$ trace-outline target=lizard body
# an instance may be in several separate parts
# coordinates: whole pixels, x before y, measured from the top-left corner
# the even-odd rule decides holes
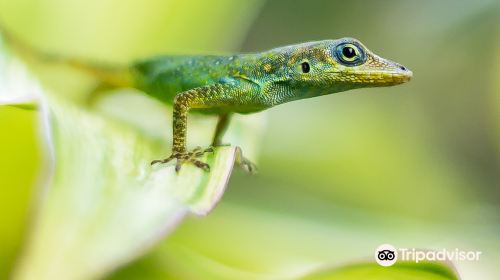
[[[67,64],[90,73],[97,77],[107,89],[111,87],[130,87],[138,89],[166,104],[173,104],[173,143],[172,154],[164,160],[156,160],[151,163],[165,163],[175,159],[177,172],[186,161],[208,171],[209,166],[197,158],[213,150],[197,148],[189,152],[186,147],[187,117],[189,111],[220,115],[212,145],[219,145],[232,113],[252,113],[264,110],[287,102],[320,96],[352,89],[367,87],[393,86],[409,81],[413,72],[399,64],[375,55],[356,39],[346,38],[305,43],[277,48],[265,52],[224,56],[209,55],[183,56],[167,56],[155,57],[134,63],[127,67],[106,67],[74,59],[48,55],[35,51],[6,33],[9,40],[19,49],[50,61]]]
[[[375,55],[354,38],[345,38],[337,40],[329,40],[299,44],[274,49],[260,53],[225,56],[171,56],[159,57],[136,63],[132,68],[132,74],[137,87],[165,103],[173,104],[174,110],[173,133],[174,137],[172,155],[167,159],[153,162],[167,162],[175,158],[178,162],[176,168],[178,170],[183,161],[190,161],[203,168],[209,167],[196,159],[197,155],[202,155],[203,151],[186,152],[187,112],[192,110],[221,115],[213,145],[218,145],[227,122],[227,116],[231,113],[251,113],[261,111],[286,102],[314,97],[357,88],[368,87],[390,86],[404,83],[411,78],[412,72],[403,66]]]

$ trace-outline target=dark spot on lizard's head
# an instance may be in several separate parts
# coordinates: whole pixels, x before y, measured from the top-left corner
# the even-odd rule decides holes
[[[310,64],[306,61],[305,61],[301,63],[301,68],[303,73],[309,73],[310,71]]]

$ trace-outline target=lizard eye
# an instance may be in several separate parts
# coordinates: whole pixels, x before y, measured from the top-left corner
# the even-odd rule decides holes
[[[364,57],[364,52],[357,46],[353,44],[348,43],[345,43],[338,45],[335,50],[335,55],[340,63],[341,63],[348,66],[354,66],[363,63]]]

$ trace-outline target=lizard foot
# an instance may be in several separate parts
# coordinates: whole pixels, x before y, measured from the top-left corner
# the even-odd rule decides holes
[[[183,163],[192,163],[197,167],[202,169],[206,171],[210,171],[210,167],[208,164],[196,159],[202,156],[206,153],[215,151],[212,147],[204,149],[198,147],[193,150],[189,152],[185,151],[186,152],[175,152],[167,158],[162,160],[155,160],[151,162],[151,165],[158,163],[167,163],[176,158],[175,172],[179,172]]]
[[[254,174],[258,173],[258,169],[256,165],[245,157],[244,158],[243,153],[240,147],[237,147],[237,153],[236,162],[239,166],[241,168],[246,172],[253,175]],[[214,147],[226,147],[231,146],[231,144],[221,143],[215,142],[211,145]]]
[[[237,150],[237,156],[236,161],[242,169],[250,174],[254,174],[258,173],[258,169],[256,165],[246,158],[243,155],[241,148],[238,147]]]

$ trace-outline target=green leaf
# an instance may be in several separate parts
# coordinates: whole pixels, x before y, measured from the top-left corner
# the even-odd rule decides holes
[[[50,123],[48,127],[49,143],[53,149],[53,177],[45,184],[44,197],[37,211],[34,224],[25,253],[16,275],[18,279],[69,279],[98,277],[140,254],[173,228],[188,211],[203,215],[212,209],[223,193],[238,153],[237,147],[220,147],[212,154],[206,155],[204,160],[212,166],[212,172],[205,172],[193,166],[184,166],[180,173],[176,174],[171,164],[153,168],[150,164],[151,159],[168,154],[168,142],[141,135],[134,128],[78,107],[68,102],[51,97],[45,106]],[[34,80],[27,86],[37,87]]]
[[[377,264],[373,261],[348,265],[341,267],[323,270],[301,278],[301,280],[346,280],[353,279],[382,280],[388,279],[397,280],[454,280],[459,279],[452,265],[448,263],[436,262],[422,262],[416,263],[399,261],[391,267],[383,267]]]
[[[24,247],[13,274],[13,279],[92,279],[102,277],[111,271],[143,254],[158,241],[174,229],[186,214],[206,215],[216,204],[223,194],[234,165],[241,152],[239,148],[232,146],[217,148],[214,153],[208,154],[202,159],[212,167],[208,173],[190,165],[184,165],[180,173],[175,173],[173,164],[150,166],[151,160],[168,156],[170,152],[171,135],[162,134],[171,130],[170,109],[142,97],[145,107],[130,103],[136,110],[136,126],[117,116],[114,110],[120,102],[107,106],[105,102],[96,111],[83,108],[42,88],[37,80],[32,78],[21,63],[0,50],[0,104],[20,108],[37,109],[40,117],[42,146],[46,147],[46,159],[42,174],[45,179],[39,186],[29,230]],[[206,119],[196,119],[189,126],[195,137],[199,134],[209,138],[213,128],[207,125]],[[235,132],[230,138],[245,138],[241,128],[247,120],[239,120],[232,124]],[[251,153],[258,133],[238,143],[246,144]],[[127,103],[126,92],[121,90],[116,96]],[[122,116],[130,116],[130,111],[124,109]],[[157,115],[165,116],[161,121],[157,121]]]
[[[178,176],[170,164],[153,169],[149,163],[152,158],[166,153],[167,147],[139,135],[134,130],[92,114],[67,103],[51,100],[50,105],[50,114],[55,157],[55,172],[46,192],[46,198],[38,211],[36,224],[29,240],[29,246],[19,270],[19,279],[66,279],[99,277],[108,271],[140,254],[176,226],[188,210],[205,215],[221,197],[232,169],[236,154],[236,147],[218,148],[213,155],[209,155],[204,158],[212,167],[212,171],[208,173],[191,166],[185,166]]]
[[[0,279],[7,279],[23,241],[23,234],[26,230],[29,207],[33,194],[33,185],[36,181],[40,164],[40,149],[37,138],[38,116],[37,111],[18,110],[17,106],[30,106],[34,103],[29,91],[22,92],[18,91],[14,94],[7,94],[13,89],[19,88],[16,82],[23,82],[24,78],[21,64],[15,63],[5,50],[0,35],[0,105],[14,103],[16,106],[0,106],[0,187],[1,191],[0,206]]]
[[[0,142],[0,187],[1,191],[0,202],[0,279],[7,279],[14,263],[14,259],[22,245],[23,239],[23,234],[26,230],[27,222],[27,218],[30,208],[29,206],[33,196],[33,184],[36,182],[40,166],[40,148],[36,137],[38,124],[36,111],[28,111],[6,106],[0,106],[0,129],[1,133]]]

